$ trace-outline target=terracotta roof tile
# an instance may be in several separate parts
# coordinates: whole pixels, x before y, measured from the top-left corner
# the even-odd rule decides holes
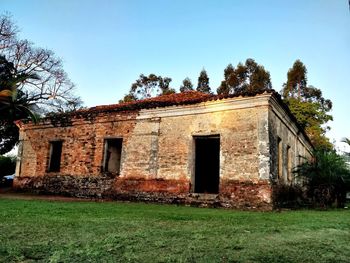
[[[189,91],[187,92],[170,94],[141,100],[123,103],[107,105],[103,105],[92,107],[87,109],[80,110],[76,112],[100,112],[119,111],[134,110],[154,108],[159,107],[163,107],[175,105],[179,105],[192,104],[199,103],[207,100],[213,97],[213,95],[207,94],[201,92],[195,91]]]
[[[181,93],[176,93],[167,95],[163,95],[156,97],[135,101],[123,103],[107,105],[102,105],[93,107],[86,109],[76,111],[72,113],[73,115],[77,114],[92,113],[106,112],[125,111],[131,111],[143,109],[147,109],[161,107],[180,105],[194,104],[207,101],[217,100],[241,96],[254,96],[265,92],[272,93],[277,93],[272,89],[270,90],[265,90],[259,93],[249,94],[238,94],[220,95],[216,95],[208,94],[196,91],[189,91]]]

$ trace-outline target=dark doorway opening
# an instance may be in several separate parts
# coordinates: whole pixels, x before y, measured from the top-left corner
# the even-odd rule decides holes
[[[108,173],[119,174],[120,172],[121,159],[122,147],[122,139],[120,138],[115,138],[111,139],[105,139],[104,152],[104,156],[103,171]]]
[[[220,163],[220,136],[199,136],[194,138],[195,140],[195,173],[194,188],[194,192],[199,193],[208,193],[215,194],[219,192],[219,185]]]

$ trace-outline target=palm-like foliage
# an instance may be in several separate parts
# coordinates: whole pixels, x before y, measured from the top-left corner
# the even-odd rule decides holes
[[[32,74],[18,74],[12,63],[8,62],[4,56],[0,56],[0,154],[3,154],[11,150],[18,140],[19,132],[18,128],[14,122],[14,121],[30,117],[35,122],[37,119],[35,114],[30,109],[31,105],[28,103],[27,94],[18,89],[18,86],[25,80],[38,78],[37,76]]]
[[[343,137],[342,142],[347,143],[350,147],[350,139],[348,138],[344,138]]]
[[[303,178],[308,188],[308,193],[316,205],[327,206],[335,204],[338,206],[342,206],[345,201],[345,195],[346,191],[349,187],[350,179],[350,172],[343,157],[339,155],[334,151],[315,151],[312,160],[307,160],[302,164],[298,166],[295,170],[299,177]]]
[[[8,62],[4,56],[0,56],[0,121],[13,121],[29,117],[34,121],[37,121],[36,115],[30,110],[30,106],[26,102],[26,94],[16,88],[24,81],[30,79],[37,79],[37,75],[24,73],[18,74],[17,73],[12,63]]]

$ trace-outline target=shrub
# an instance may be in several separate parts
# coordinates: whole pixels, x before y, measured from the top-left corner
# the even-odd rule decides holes
[[[343,157],[339,155],[334,151],[315,151],[313,155],[314,156],[312,160],[307,160],[302,164],[295,168],[295,172],[299,177],[303,178],[306,184],[308,196],[315,207],[343,207],[345,203],[346,192],[349,188],[350,176],[350,172]]]
[[[274,208],[299,208],[305,206],[307,202],[306,199],[305,194],[301,186],[293,184],[290,185],[286,184],[278,183],[274,185],[273,184],[272,193],[272,197]]]

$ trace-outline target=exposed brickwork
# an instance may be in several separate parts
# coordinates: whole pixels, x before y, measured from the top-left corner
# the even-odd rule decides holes
[[[151,193],[159,193],[180,194],[189,193],[190,187],[190,180],[182,180],[168,179],[168,180],[160,178],[158,179],[145,179],[142,177],[140,178],[118,178],[115,182],[114,188],[115,192],[123,194],[131,193],[133,194],[142,192]]]
[[[151,99],[136,103],[96,107],[66,116],[62,119],[44,119],[39,125],[25,124],[21,131],[21,139],[23,147],[20,165],[17,169],[15,184],[18,189],[30,189],[41,192],[76,196],[97,197],[172,203],[182,203],[192,205],[218,206],[242,208],[271,209],[271,181],[276,171],[274,138],[281,136],[292,146],[291,151],[294,156],[300,151],[307,152],[308,143],[301,132],[295,132],[297,128],[291,119],[286,119],[289,115],[272,94],[266,94],[245,98],[241,97],[224,99],[219,96],[212,96],[196,92]],[[195,136],[217,136],[220,140],[219,193],[212,195],[194,193],[195,177]],[[120,173],[106,175],[102,169],[105,157],[104,141],[109,138],[122,138],[121,160]],[[61,168],[59,172],[47,172],[50,155],[50,141],[62,140]],[[286,116],[283,122],[277,113],[271,111],[276,108]]]

